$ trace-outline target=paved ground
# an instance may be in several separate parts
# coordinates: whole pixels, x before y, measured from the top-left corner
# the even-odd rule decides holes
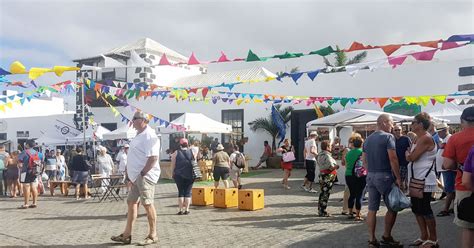
[[[234,209],[218,209],[211,207],[192,207],[190,216],[176,216],[176,184],[164,181],[157,185],[156,200],[159,247],[222,247],[228,245],[235,247],[366,247],[367,233],[365,224],[349,220],[344,216],[337,214],[341,212],[342,186],[336,186],[330,200],[329,212],[336,215],[330,218],[320,218],[316,216],[316,194],[307,193],[298,189],[304,175],[303,170],[294,170],[291,182],[292,189],[284,190],[280,185],[281,170],[264,170],[264,173],[243,179],[246,188],[265,188],[265,209],[251,212]],[[21,203],[21,199],[0,198],[0,246],[74,246],[83,247],[114,246],[109,236],[120,234],[125,224],[126,206],[124,202],[107,202],[99,203],[95,200],[77,201],[73,198],[43,196],[40,200],[38,209],[16,210]],[[404,210],[399,216],[394,231],[394,236],[406,245],[418,237],[417,225],[410,210]],[[458,230],[452,222],[452,217],[437,218],[438,234],[442,247],[459,247]],[[146,236],[147,220],[142,208],[133,233],[132,244],[142,240]],[[382,235],[383,221],[383,210],[378,219],[377,236]],[[432,204],[437,213],[444,202],[440,201]],[[363,209],[364,215],[368,209],[364,204]]]

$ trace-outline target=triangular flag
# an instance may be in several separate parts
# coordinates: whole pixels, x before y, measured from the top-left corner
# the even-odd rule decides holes
[[[10,75],[11,73],[7,71],[2,68],[0,68],[0,75]]]
[[[237,105],[239,105],[245,100],[241,98],[236,100]]]
[[[406,59],[407,58],[406,54],[405,56],[392,57],[388,57],[388,60],[389,64],[393,67],[391,68],[396,68],[396,66],[402,65]]]
[[[455,48],[462,46],[460,45],[456,42],[443,42],[441,48],[441,50],[445,50]]]
[[[298,73],[291,73],[290,75],[294,82],[297,84],[297,80],[304,74],[300,72]]]
[[[389,45],[379,47],[384,51],[384,53],[388,56],[389,56],[400,48],[401,46],[400,44],[397,44],[393,45]]]
[[[62,76],[62,74],[66,71],[77,71],[81,69],[78,67],[62,66],[54,66],[53,69],[52,69],[57,76]]]
[[[15,74],[26,74],[26,69],[24,65],[20,62],[18,61],[14,61],[10,66],[10,73]]]
[[[447,96],[445,95],[438,95],[431,97],[436,101],[443,104],[447,101],[446,100]]]
[[[4,105],[0,105],[0,111],[5,112],[5,106]]]
[[[389,98],[378,98],[378,102],[380,107],[383,108],[388,99]]]
[[[327,47],[316,51],[312,51],[308,54],[310,55],[314,55],[316,54],[322,56],[326,56],[334,52],[335,52],[334,49],[330,46]]]
[[[431,50],[420,52],[410,54],[417,60],[425,61],[429,61],[433,59],[435,52],[439,49],[434,49],[432,50]]]
[[[188,61],[188,65],[196,65],[201,63],[196,59],[194,52],[193,52],[190,57]]]
[[[307,75],[313,82],[315,78],[318,74],[319,74],[320,70],[315,70],[317,71],[312,71],[307,73]]]
[[[230,61],[224,53],[224,52],[221,51],[221,55],[218,60],[217,62],[226,62]]]
[[[163,53],[163,54],[159,62],[159,65],[171,65],[166,56],[167,55]]]
[[[251,51],[253,50],[249,50],[248,53],[248,55],[245,61],[247,62],[256,61],[261,61],[261,60],[256,54]]]
[[[209,88],[205,87],[207,88],[203,88],[201,92],[203,97],[204,98],[205,98],[209,90]]]
[[[428,103],[431,97],[429,96],[420,96],[419,98],[420,102],[424,105],[422,106],[426,106]]]

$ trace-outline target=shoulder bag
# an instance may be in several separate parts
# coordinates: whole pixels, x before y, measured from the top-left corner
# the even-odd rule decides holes
[[[190,162],[192,166],[192,174],[193,180],[198,180],[202,179],[202,174],[199,166],[197,162],[194,158],[194,156],[191,150],[189,150],[191,155],[191,159],[188,158],[185,153],[183,153],[184,157],[186,157]],[[180,151],[179,149],[178,151]]]
[[[291,148],[290,146],[289,151],[288,151],[282,154],[282,158],[284,162],[290,162],[295,160],[295,156],[293,151],[292,150],[292,146]]]
[[[409,184],[409,196],[412,197],[422,199],[423,197],[425,182],[426,177],[427,177],[433,168],[433,167],[435,164],[435,160],[434,160],[431,167],[430,168],[423,179],[417,179],[414,177],[413,164],[414,164],[412,161],[411,166],[411,176]]]

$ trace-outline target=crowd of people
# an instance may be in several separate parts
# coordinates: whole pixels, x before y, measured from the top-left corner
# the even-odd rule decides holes
[[[442,198],[446,198],[444,209],[435,215],[441,218],[454,213],[454,223],[462,229],[462,247],[472,247],[474,243],[474,223],[458,207],[473,192],[474,169],[474,106],[464,110],[461,116],[461,131],[451,135],[447,124],[441,123],[436,125],[428,114],[423,112],[415,116],[408,131],[394,123],[390,115],[383,114],[378,117],[376,130],[364,140],[360,134],[354,133],[350,136],[347,147],[342,146],[339,137],[332,143],[328,140],[317,141],[318,133],[312,130],[304,145],[304,157],[306,172],[301,189],[315,194],[314,182],[319,182],[318,216],[330,218],[331,214],[327,211],[332,188],[337,179],[339,166],[343,166],[346,185],[343,212],[356,221],[366,220],[369,236],[368,247],[390,246],[399,248],[401,243],[392,236],[392,229],[396,222],[397,212],[388,207],[384,222],[384,231],[379,241],[375,235],[376,218],[382,199],[387,206],[389,194],[395,186],[410,197],[411,208],[419,229],[419,236],[409,246],[438,247],[436,220],[430,204],[438,191],[443,190]],[[112,237],[113,241],[127,244],[131,242],[132,228],[137,216],[138,202],[142,204],[146,211],[149,225],[149,232],[142,244],[152,244],[157,242],[156,231],[156,211],[153,204],[155,186],[160,175],[159,158],[160,144],[155,132],[148,125],[148,118],[141,112],[135,112],[132,123],[138,135],[128,144],[123,146],[116,158],[117,166],[105,147],[99,146],[94,164],[100,175],[106,177],[114,173],[122,173],[129,185],[127,201],[128,210],[126,226],[122,233]],[[25,200],[19,209],[37,208],[42,175],[46,175],[46,186],[51,187],[51,181],[70,179],[76,186],[75,197],[79,199],[80,185],[84,186],[86,192],[92,166],[89,156],[79,147],[62,155],[62,150],[40,151],[33,140],[27,140],[24,151],[5,152],[5,146],[0,145],[0,167],[3,171],[2,193],[12,198],[22,195]],[[192,144],[185,138],[179,138],[179,145],[171,154],[173,177],[178,190],[178,215],[190,215],[191,192],[196,176],[194,170],[198,161],[206,156],[197,141]],[[242,189],[241,174],[245,159],[237,144],[227,149],[215,139],[209,147],[213,166],[214,186],[219,187],[220,182],[228,189],[230,178],[235,188]],[[285,189],[290,189],[289,180],[295,158],[295,149],[288,138],[276,152],[281,154],[282,184]],[[263,153],[256,167],[268,161],[273,151],[266,140]],[[368,192],[368,213],[366,217],[361,214],[362,200]],[[422,191],[418,196],[415,190]]]

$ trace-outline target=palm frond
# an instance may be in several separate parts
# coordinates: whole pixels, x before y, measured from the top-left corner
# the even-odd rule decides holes
[[[362,52],[358,54],[352,58],[347,62],[347,65],[356,64],[362,62],[367,56],[367,52],[365,51],[363,52]]]
[[[271,119],[267,118],[260,117],[249,123],[250,127],[251,130],[255,132],[258,131],[262,131],[266,132],[272,136],[273,138],[278,132],[278,130]]]
[[[294,73],[299,72],[299,67],[295,67],[291,69],[290,72],[290,73]]]
[[[323,59],[324,62],[327,67],[334,67],[328,59],[324,56]]]

